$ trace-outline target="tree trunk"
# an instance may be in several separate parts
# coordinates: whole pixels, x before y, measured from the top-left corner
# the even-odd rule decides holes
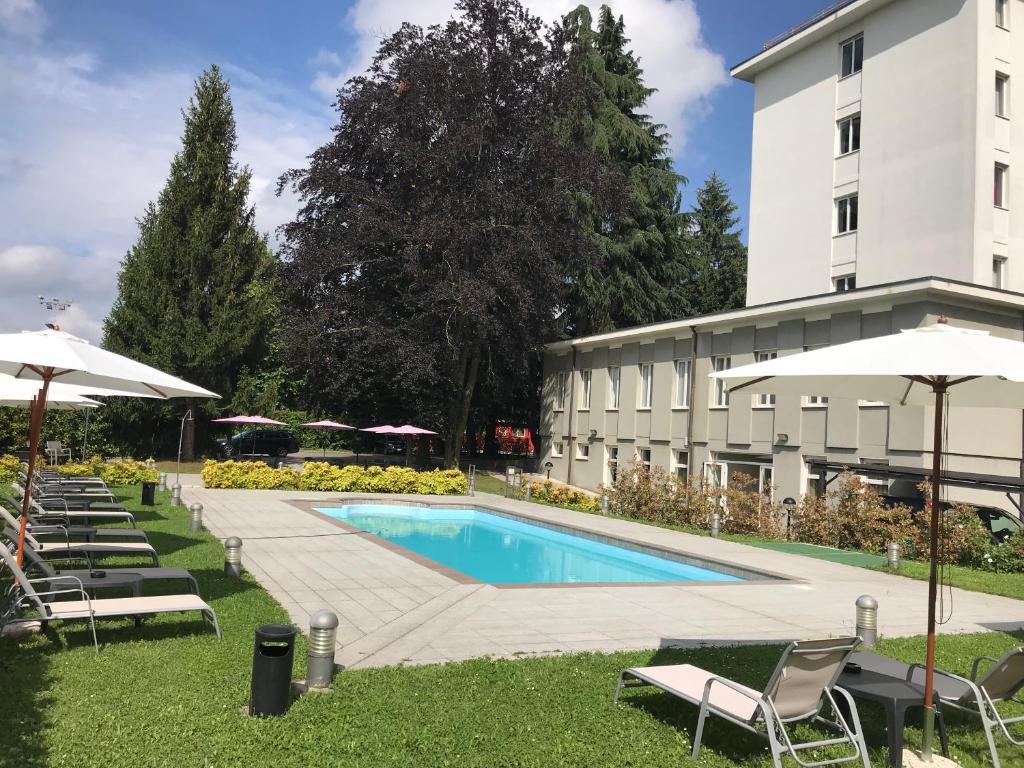
[[[195,407],[195,401],[190,398],[185,400],[187,409],[191,414],[192,418],[184,420],[184,428],[182,436],[182,446],[181,450],[182,460],[191,462],[195,460],[195,420],[196,416]]]
[[[449,421],[446,436],[445,467],[458,469],[462,443],[466,430],[469,412],[477,381],[480,359],[480,349],[476,342],[469,352],[464,364],[459,366],[460,379],[457,393],[449,411]]]

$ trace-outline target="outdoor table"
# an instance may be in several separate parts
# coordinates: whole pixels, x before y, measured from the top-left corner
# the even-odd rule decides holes
[[[850,693],[854,699],[874,702],[883,705],[887,716],[886,727],[890,764],[893,768],[901,768],[904,742],[905,713],[909,707],[923,707],[923,688],[908,681],[910,665],[871,653],[859,652],[851,655],[849,661],[860,666],[862,671],[855,673],[843,671],[836,684]],[[938,696],[935,695],[936,716],[943,755],[948,755],[948,744]]]

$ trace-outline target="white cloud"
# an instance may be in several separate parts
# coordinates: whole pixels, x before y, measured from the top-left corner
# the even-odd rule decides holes
[[[38,294],[76,300],[72,310],[62,315],[61,325],[97,342],[101,324],[115,296],[118,264],[137,237],[137,220],[164,185],[173,153],[180,148],[181,111],[190,96],[197,71],[172,69],[109,73],[94,51],[66,50],[53,43],[24,33],[24,21],[12,32],[5,11],[14,0],[0,0],[0,103],[4,104],[4,118],[0,123],[0,332],[33,328],[52,318],[36,304]],[[319,110],[309,111],[283,103],[286,90],[241,71],[229,70],[238,129],[238,162],[249,165],[253,173],[251,201],[257,206],[257,227],[270,233],[293,216],[297,205],[293,197],[274,195],[277,176],[288,168],[303,165],[305,157],[329,136],[330,119]],[[39,31],[45,29],[45,17],[40,16]],[[16,3],[39,10],[25,0]]]
[[[14,36],[35,39],[40,37],[46,25],[45,15],[36,0],[0,0],[0,29]]]
[[[648,85],[659,91],[650,98],[648,108],[655,120],[667,125],[672,137],[672,149],[678,157],[684,149],[690,128],[708,113],[708,98],[714,90],[729,81],[723,57],[711,50],[701,36],[700,18],[692,0],[605,0],[616,15],[623,15],[633,51],[639,56]],[[322,51],[313,62],[318,68],[313,81],[313,89],[333,98],[341,85],[350,77],[365,70],[382,39],[396,30],[405,21],[424,26],[442,23],[453,15],[453,0],[358,0],[342,22],[357,34],[356,44],[344,55]],[[580,0],[525,0],[525,4],[539,17],[550,23],[576,7]],[[589,3],[595,17],[601,2]]]

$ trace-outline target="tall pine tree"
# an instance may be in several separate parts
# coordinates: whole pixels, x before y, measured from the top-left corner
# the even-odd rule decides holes
[[[686,248],[690,258],[690,279],[685,287],[686,301],[694,315],[744,307],[747,269],[747,250],[740,238],[740,231],[734,229],[738,221],[735,204],[731,200],[727,184],[714,172],[697,192],[696,203],[690,215]]]
[[[173,373],[216,392],[229,401],[243,366],[256,364],[262,355],[265,337],[277,312],[272,289],[274,258],[264,237],[254,228],[254,208],[247,203],[252,173],[235,162],[236,127],[228,84],[215,65],[198,77],[193,96],[184,112],[182,148],[172,160],[169,177],[155,204],[150,202],[139,224],[139,238],[122,262],[118,283],[119,294],[104,325],[104,346]],[[203,426],[199,408],[211,413],[212,403],[167,404],[134,402],[120,406],[115,401],[111,410],[125,440],[135,449],[161,453],[177,443],[177,419],[190,407],[197,422],[186,422],[183,456],[192,458],[195,445],[194,423]]]
[[[687,181],[674,171],[664,126],[653,122],[642,110],[654,90],[644,84],[642,68],[628,45],[623,17],[615,18],[608,6],[601,6],[596,33],[589,9],[583,4],[564,18],[555,38],[567,48],[580,77],[580,94],[562,119],[561,128],[568,138],[593,150],[622,175],[627,198],[619,213],[610,215],[583,199],[574,211],[597,243],[598,256],[569,279],[573,289],[568,308],[569,332],[579,335],[670,319],[688,311],[680,288],[686,273],[682,236],[686,216],[680,212],[679,186]]]

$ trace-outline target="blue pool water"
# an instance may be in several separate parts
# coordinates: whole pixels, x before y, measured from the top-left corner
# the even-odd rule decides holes
[[[739,577],[607,543],[600,542],[479,510],[431,508],[366,504],[332,508],[319,508],[319,512],[376,535],[452,569],[489,584],[631,582],[742,581]]]

